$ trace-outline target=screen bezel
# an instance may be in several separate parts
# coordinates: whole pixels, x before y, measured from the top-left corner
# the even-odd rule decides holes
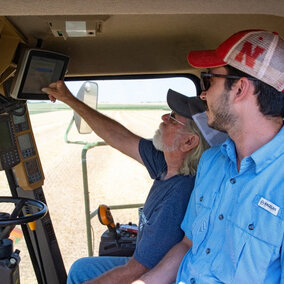
[[[26,54],[26,59],[25,57],[21,64],[24,64],[24,66],[20,66],[21,70],[20,70],[16,79],[15,87],[13,91],[12,92],[12,96],[15,98],[27,100],[47,100],[49,99],[47,95],[41,92],[42,93],[30,93],[28,92],[24,93],[23,91],[31,63],[33,58],[35,57],[39,57],[56,60],[59,60],[63,62],[62,68],[58,77],[53,81],[61,80],[63,79],[66,72],[68,63],[69,61],[69,57],[65,55],[58,53],[50,51],[34,49],[30,49]],[[19,86],[17,89],[17,85]]]

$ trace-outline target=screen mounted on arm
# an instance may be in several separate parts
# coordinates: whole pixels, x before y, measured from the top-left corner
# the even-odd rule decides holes
[[[12,83],[10,94],[13,98],[27,100],[41,100],[48,99],[48,96],[41,91],[42,88],[47,86],[51,83],[63,79],[66,72],[69,60],[68,56],[58,53],[44,50],[36,49],[30,49],[26,50],[23,56],[20,60],[18,64],[17,71]]]

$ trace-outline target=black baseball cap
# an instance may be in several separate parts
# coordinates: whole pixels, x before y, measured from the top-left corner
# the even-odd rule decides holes
[[[223,133],[208,126],[208,119],[206,113],[206,103],[198,96],[192,97],[188,97],[177,92],[169,88],[167,95],[167,102],[170,108],[175,112],[180,115],[193,120],[196,124],[203,136],[210,146],[215,146],[215,145],[223,143],[228,137],[227,133]]]

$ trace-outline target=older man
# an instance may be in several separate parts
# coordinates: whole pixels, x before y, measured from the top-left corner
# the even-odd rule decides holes
[[[228,133],[230,138],[218,147],[214,147],[205,152],[200,161],[195,186],[182,226],[185,236],[181,242],[171,249],[162,261],[151,271],[141,278],[141,283],[173,283],[176,278],[176,283],[270,283],[284,283],[284,178],[284,130],[283,126],[284,106],[284,40],[276,33],[258,30],[249,30],[236,33],[219,46],[216,50],[194,51],[189,53],[188,60],[191,65],[201,68],[209,68],[208,73],[201,73],[203,91],[201,96],[207,103],[208,125]]]
[[[49,95],[51,100],[59,99],[67,104],[86,120],[95,133],[105,140],[108,144],[125,154],[133,158],[146,167],[154,182],[146,201],[140,220],[136,249],[132,258],[122,257],[88,257],[80,259],[73,264],[68,276],[68,283],[80,283],[90,280],[90,283],[130,283],[155,266],[171,247],[183,239],[184,235],[180,227],[194,183],[194,178],[199,158],[208,145],[196,124],[192,118],[205,110],[204,103],[198,98],[189,98],[170,90],[168,94],[168,102],[173,112],[162,116],[162,122],[152,141],[144,139],[134,134],[117,122],[90,108],[72,95],[63,82],[60,81],[52,84],[47,88],[42,90]],[[216,143],[220,134],[222,142],[223,136],[217,131],[209,128],[205,122],[210,138],[210,144]],[[183,101],[178,107],[174,101],[178,98]],[[191,107],[192,113],[187,112],[188,103]]]

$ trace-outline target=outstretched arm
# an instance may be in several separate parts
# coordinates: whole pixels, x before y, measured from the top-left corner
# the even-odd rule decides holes
[[[132,284],[161,284],[172,283],[175,281],[180,264],[184,256],[187,252],[192,246],[192,242],[185,236],[182,241],[174,246],[165,256],[159,263],[158,265],[138,279]]]
[[[119,284],[123,283],[124,284],[131,283],[149,270],[149,269],[144,266],[135,260],[135,258],[131,258],[129,262],[126,265],[117,267],[109,271],[94,279],[87,282],[85,283],[88,284]]]
[[[42,91],[48,94],[51,101],[55,102],[57,99],[67,104],[81,116],[89,125],[95,133],[103,139],[106,143],[143,164],[142,160],[140,156],[138,148],[140,137],[136,135],[114,120],[106,116],[91,108],[73,96],[63,81],[59,81],[50,84],[48,88],[43,88]]]

